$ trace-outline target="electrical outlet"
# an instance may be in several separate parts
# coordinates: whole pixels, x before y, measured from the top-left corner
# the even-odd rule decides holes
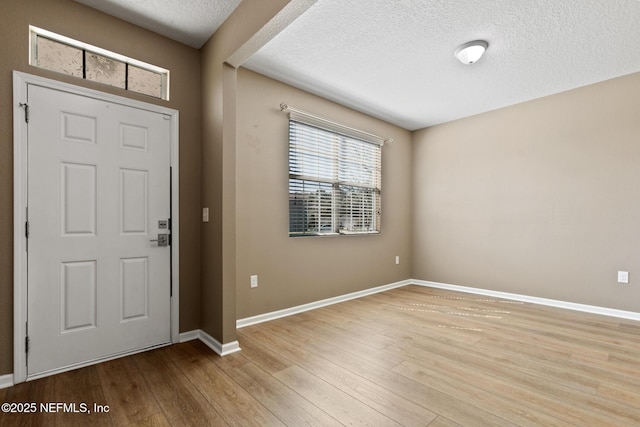
[[[209,222],[209,209],[208,207],[204,207],[202,211],[202,221],[206,223]]]
[[[618,271],[617,275],[617,279],[618,283],[622,283],[625,284],[629,283],[629,272],[625,271]]]
[[[395,263],[396,265],[400,264],[400,256],[396,256],[395,259]]]
[[[250,278],[251,288],[257,288],[258,286],[258,276],[256,275],[252,275]]]

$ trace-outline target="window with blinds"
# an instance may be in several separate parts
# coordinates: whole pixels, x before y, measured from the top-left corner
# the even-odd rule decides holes
[[[289,236],[366,234],[380,233],[381,176],[381,144],[368,141],[298,120],[289,119]]]

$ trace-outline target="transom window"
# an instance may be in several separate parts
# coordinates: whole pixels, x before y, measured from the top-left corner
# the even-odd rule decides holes
[[[169,100],[169,71],[165,69],[130,58],[35,27],[31,26],[30,64],[38,67],[113,86],[165,100]]]
[[[330,122],[324,123],[320,120],[310,120],[303,115],[291,113],[289,124],[289,236],[367,234],[380,233],[381,201],[381,141],[350,135],[342,129],[336,129]]]

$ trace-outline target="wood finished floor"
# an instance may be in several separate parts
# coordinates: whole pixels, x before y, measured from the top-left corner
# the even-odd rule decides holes
[[[27,415],[0,414],[0,425],[83,426],[200,426],[213,425],[228,426],[352,426],[640,426],[640,323],[504,300],[413,286],[408,286],[239,330],[241,352],[220,358],[200,342],[194,341],[143,353],[0,390],[0,402],[59,402],[110,405],[109,414],[40,413]]]

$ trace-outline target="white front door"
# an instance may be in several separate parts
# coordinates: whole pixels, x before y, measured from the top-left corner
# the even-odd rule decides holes
[[[156,241],[159,233],[169,233],[171,121],[166,115],[36,85],[28,85],[29,120],[28,129],[28,253],[27,258],[28,286],[27,307],[29,347],[27,355],[27,372],[30,376],[61,370],[86,363],[170,342],[170,246],[163,246]]]

